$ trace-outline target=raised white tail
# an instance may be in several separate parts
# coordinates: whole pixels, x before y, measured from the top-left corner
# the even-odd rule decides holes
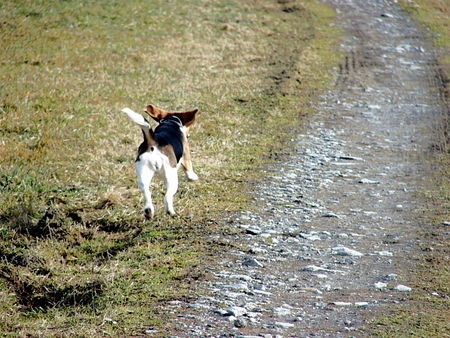
[[[154,144],[155,144],[155,142],[153,136],[153,132],[150,125],[145,119],[143,116],[135,112],[129,108],[123,108],[121,111],[126,114],[127,114],[130,119],[135,123],[140,126],[141,130],[142,130],[144,135],[144,139],[147,141],[147,145],[150,146]]]
[[[130,119],[135,123],[137,124],[142,128],[146,128],[150,129],[151,127],[147,121],[145,120],[143,116],[135,112],[129,108],[123,108],[121,111],[126,114],[127,114]]]

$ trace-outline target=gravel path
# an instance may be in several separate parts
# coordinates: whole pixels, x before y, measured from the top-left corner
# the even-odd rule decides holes
[[[419,31],[392,1],[374,0],[328,0],[337,9],[340,25],[348,33],[342,47],[345,59],[339,68],[339,77],[334,89],[322,97],[318,113],[309,120],[298,137],[296,147],[286,161],[267,173],[267,179],[255,194],[255,203],[264,206],[259,214],[243,213],[228,221],[240,231],[222,240],[238,243],[245,249],[232,251],[211,271],[214,277],[200,286],[202,296],[192,303],[177,301],[170,303],[170,311],[179,315],[173,331],[175,336],[356,336],[364,335],[365,320],[384,311],[391,304],[400,302],[415,292],[408,279],[408,271],[415,268],[410,258],[416,248],[414,211],[417,207],[413,193],[423,186],[427,171],[426,153],[433,141],[434,131],[443,115],[435,72],[435,64],[432,51],[422,40]]]

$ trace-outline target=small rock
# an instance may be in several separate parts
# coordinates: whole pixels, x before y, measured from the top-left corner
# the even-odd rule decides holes
[[[322,215],[321,216],[321,217],[328,218],[341,218],[336,214],[331,212],[327,212],[329,213],[326,213]]]
[[[349,302],[332,302],[331,304],[338,306],[350,306],[353,304]]]
[[[369,179],[364,178],[360,180],[359,179],[358,183],[363,184],[380,184],[380,181],[371,180]]]
[[[382,12],[381,17],[394,18],[394,16],[392,14],[388,13],[383,13]]]
[[[398,284],[400,285],[397,285],[394,289],[398,291],[405,292],[413,291],[411,290],[413,289],[409,287],[404,285]]]
[[[226,315],[230,316],[239,317],[245,315],[248,311],[243,307],[234,306],[226,309]]]
[[[243,328],[247,326],[247,323],[245,319],[241,318],[238,318],[234,320],[234,326],[238,328]]]
[[[314,265],[310,265],[305,267],[301,270],[306,271],[316,272],[319,271],[328,271],[328,269],[320,267]]]
[[[254,293],[266,296],[270,296],[273,294],[270,292],[265,291],[261,290],[255,289],[253,291]]]
[[[337,158],[344,160],[358,161],[362,161],[363,159],[359,157],[349,156],[340,156]]]
[[[252,281],[252,278],[250,276],[244,275],[230,275],[230,277],[228,278],[234,279],[238,279],[243,280],[249,282],[247,281]]]
[[[321,238],[317,235],[314,233],[299,233],[299,236],[302,238],[312,241],[321,240]]]
[[[228,316],[229,314],[229,312],[227,310],[223,309],[217,309],[213,311],[216,313],[217,313],[222,316]]]
[[[274,308],[274,310],[273,310],[276,315],[281,316],[285,316],[291,314],[291,310],[284,307],[277,307],[279,308]]]
[[[247,228],[246,231],[247,234],[256,235],[262,234],[260,233],[262,232],[260,228],[256,226],[251,226]]]
[[[369,303],[367,302],[355,302],[355,306],[360,307],[365,307],[369,306]]]
[[[291,328],[295,327],[295,325],[291,323],[280,322],[276,322],[275,325],[277,327],[284,329]]]
[[[358,251],[342,246],[338,246],[333,248],[332,249],[333,254],[337,255],[348,256],[363,256],[364,254]]]
[[[159,332],[157,329],[147,329],[146,331],[145,329],[145,334],[155,334]]]
[[[114,325],[118,323],[114,320],[108,317],[105,317],[104,320],[104,322],[106,322],[110,323]]]
[[[387,287],[387,283],[381,282],[377,282],[374,284],[375,288],[380,289],[380,290],[385,288]]]
[[[264,267],[262,266],[264,265],[255,259],[250,257],[246,257],[248,258],[245,258],[242,264],[245,266],[252,267]]]
[[[247,282],[241,282],[237,283],[229,285],[224,285],[225,288],[229,288],[237,290],[248,290],[248,286]]]

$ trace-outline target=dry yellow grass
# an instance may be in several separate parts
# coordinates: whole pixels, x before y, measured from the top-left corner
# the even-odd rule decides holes
[[[143,333],[143,325],[164,326],[156,307],[160,302],[186,293],[183,276],[189,275],[199,263],[199,256],[214,253],[216,246],[206,241],[205,235],[229,230],[217,223],[226,213],[248,208],[248,182],[258,178],[258,171],[289,139],[297,119],[310,111],[309,100],[327,81],[335,56],[330,47],[336,35],[330,25],[334,12],[313,0],[280,2],[269,0],[245,2],[234,0],[197,0],[186,2],[146,1],[15,1],[0,3],[0,136],[0,332],[7,334],[76,335],[95,336],[101,334],[127,335]],[[140,131],[119,112],[125,105],[138,111],[149,103],[171,110],[199,108],[201,113],[192,129],[191,145],[195,167],[201,179],[198,183],[181,182],[174,206],[180,215],[173,219],[163,216],[161,210],[162,185],[155,184],[155,199],[159,212],[153,222],[143,223],[141,212],[141,196],[136,186],[133,164],[135,149],[141,141]],[[105,316],[117,320],[118,326],[104,321]]]

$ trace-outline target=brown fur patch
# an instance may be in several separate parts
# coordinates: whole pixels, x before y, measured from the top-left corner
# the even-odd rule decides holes
[[[146,110],[145,110],[152,118],[158,122],[162,119],[164,119],[169,115],[173,115],[178,117],[181,121],[183,125],[183,126],[187,127],[191,125],[195,120],[195,116],[198,111],[198,109],[190,110],[192,111],[178,112],[169,112],[151,105],[147,105]]]
[[[192,166],[190,150],[189,143],[187,139],[186,135],[183,135],[183,156],[181,160],[182,166],[184,167],[185,171],[191,171],[193,170]]]
[[[168,157],[170,166],[172,167],[176,167],[177,165],[177,160],[172,146],[170,145],[166,145],[166,146],[159,148],[160,152],[166,156]]]

